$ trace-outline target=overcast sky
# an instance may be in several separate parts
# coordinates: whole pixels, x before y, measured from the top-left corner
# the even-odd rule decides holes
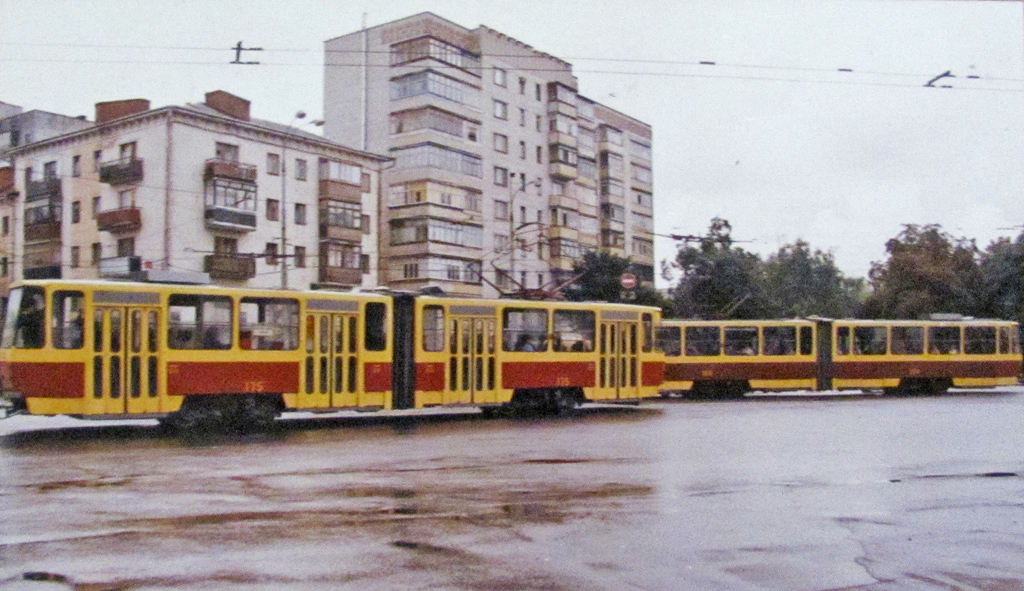
[[[656,226],[658,234],[703,234],[715,215],[729,220],[743,247],[766,255],[801,237],[816,248],[833,252],[841,269],[850,276],[865,276],[872,262],[884,259],[884,243],[908,223],[938,223],[954,235],[977,239],[982,248],[997,236],[1015,236],[1024,217],[1024,3],[1004,1],[640,0],[541,2],[370,0],[0,0],[0,100],[25,107],[93,118],[95,102],[132,98],[148,98],[155,107],[201,101],[208,90],[222,89],[250,99],[255,117],[288,123],[300,109],[316,119],[322,112],[322,53],[324,40],[406,16],[428,10],[470,29],[482,24],[573,63],[583,94],[653,125]],[[265,50],[243,54],[243,59],[263,62],[257,66],[229,65],[239,41]],[[670,238],[656,240],[656,260],[673,257],[676,247]]]

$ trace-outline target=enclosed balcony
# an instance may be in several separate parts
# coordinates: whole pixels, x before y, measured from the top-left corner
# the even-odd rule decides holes
[[[61,259],[61,245],[58,241],[40,244],[26,245],[24,251],[24,270],[23,275],[25,279],[45,279],[60,278],[62,274]]]
[[[356,185],[339,180],[325,179],[319,180],[319,197],[322,199],[360,203],[361,202],[362,188],[360,185]]]
[[[141,210],[136,207],[126,207],[97,213],[96,217],[98,230],[116,233],[128,233],[137,232],[141,227]]]
[[[349,285],[358,285],[362,283],[363,271],[359,269],[321,266],[319,270],[319,280],[322,283]]]
[[[244,281],[253,278],[256,272],[255,257],[235,254],[213,254],[204,256],[203,271],[209,274],[212,279],[218,279]]]
[[[124,158],[118,160],[101,163],[99,169],[99,174],[100,182],[113,185],[120,185],[135,184],[143,181],[143,160],[136,158]]]
[[[208,181],[213,178],[218,178],[231,179],[255,183],[257,178],[257,167],[254,165],[246,164],[233,161],[218,159],[208,159],[205,164],[204,178]]]
[[[60,239],[62,226],[60,220],[51,219],[48,219],[24,224],[24,238],[26,242],[52,241]]]
[[[30,181],[26,184],[25,193],[25,200],[29,202],[43,200],[56,201],[60,201],[62,195],[61,190],[61,180],[55,177],[34,181]]]

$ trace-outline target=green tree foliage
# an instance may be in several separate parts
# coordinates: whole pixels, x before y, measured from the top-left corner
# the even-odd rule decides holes
[[[812,250],[807,242],[799,239],[796,243],[782,247],[764,263],[764,292],[772,315],[776,317],[803,317],[815,315],[836,318],[851,317],[859,305],[858,298],[863,286],[863,280],[845,278],[835,265],[833,255],[819,250]]]
[[[922,226],[907,224],[897,236],[886,243],[888,258],[885,262],[873,264],[869,276],[872,292],[865,302],[863,314],[870,318],[916,318],[933,313],[956,313],[974,315],[982,310],[982,274],[978,263],[979,253],[973,240],[953,237],[936,224]]]
[[[1024,233],[1013,240],[1002,238],[991,243],[981,255],[980,268],[983,284],[982,291],[983,315],[991,317],[1024,321],[1024,246]]]
[[[682,277],[671,293],[676,306],[676,313],[683,317],[720,318],[755,318],[764,317],[768,311],[763,290],[763,261],[757,255],[732,246],[731,226],[726,219],[713,218],[707,234],[694,245],[687,243],[681,245],[671,266],[682,272]]]
[[[624,291],[620,282],[622,274],[630,271],[631,265],[630,259],[617,256],[609,253],[587,252],[582,260],[575,262],[573,271],[578,277],[574,283],[562,291],[570,301],[592,301],[623,302],[622,296]],[[658,306],[667,311],[671,311],[671,302],[665,298],[653,287],[646,285],[638,285],[633,291],[634,298],[626,302],[641,305]]]

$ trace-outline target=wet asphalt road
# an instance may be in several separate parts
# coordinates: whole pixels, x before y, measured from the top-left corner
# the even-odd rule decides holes
[[[658,401],[638,407],[590,407],[569,418],[483,420],[477,412],[291,419],[269,434],[186,440],[164,433],[148,421],[130,425],[28,417],[0,421],[0,589],[175,590],[209,589],[508,590],[824,590],[829,589],[1024,590],[1024,387],[998,391],[963,391],[940,397],[757,397],[725,402]]]

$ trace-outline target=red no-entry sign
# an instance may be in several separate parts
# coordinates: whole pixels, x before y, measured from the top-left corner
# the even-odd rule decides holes
[[[621,275],[620,282],[621,286],[625,289],[633,289],[636,285],[637,278],[634,274],[630,273],[624,273]]]

